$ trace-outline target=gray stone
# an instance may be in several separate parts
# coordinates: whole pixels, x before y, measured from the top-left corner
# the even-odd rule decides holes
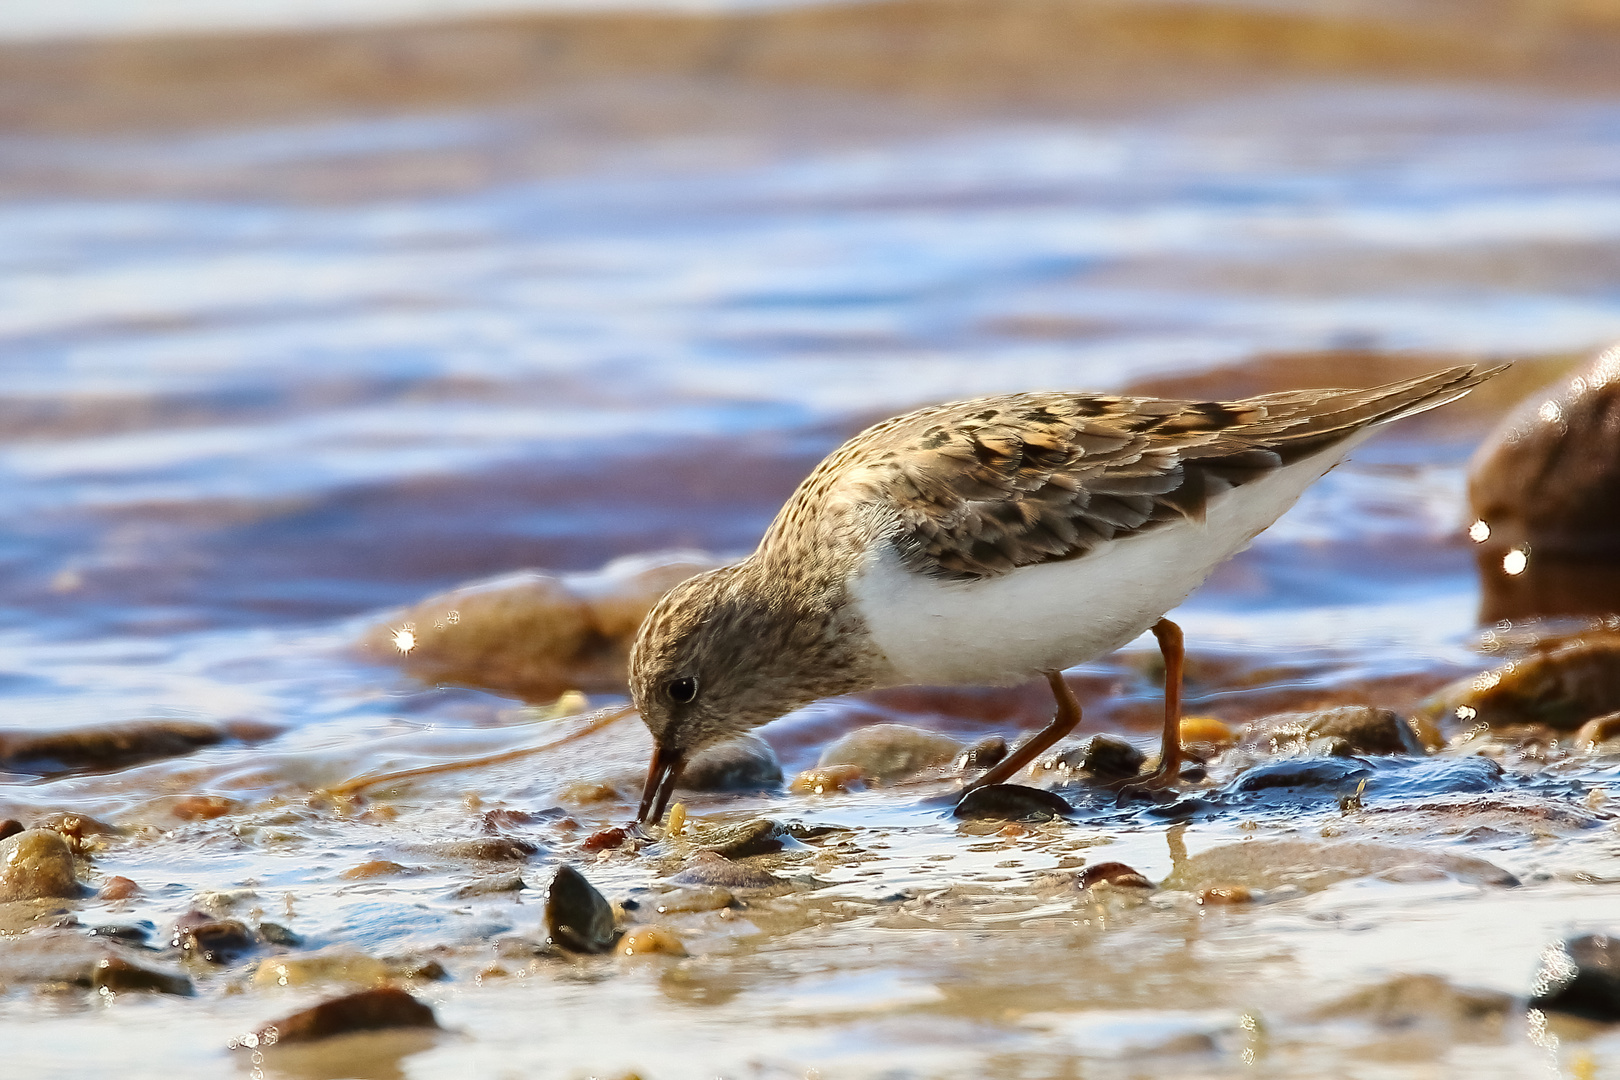
[[[818,761],[819,768],[842,765],[857,766],[868,780],[890,782],[910,778],[927,770],[949,766],[964,749],[957,740],[937,733],[901,724],[877,724],[849,733],[826,748]]]
[[[783,785],[784,776],[780,762],[771,746],[762,738],[752,733],[746,733],[735,738],[713,745],[694,755],[683,771],[678,787],[690,791],[766,791],[779,789]]]

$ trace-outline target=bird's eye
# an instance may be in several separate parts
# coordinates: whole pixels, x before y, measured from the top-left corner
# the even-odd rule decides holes
[[[680,704],[689,703],[695,699],[697,695],[698,688],[696,679],[688,677],[671,680],[667,685],[667,692],[671,700]]]

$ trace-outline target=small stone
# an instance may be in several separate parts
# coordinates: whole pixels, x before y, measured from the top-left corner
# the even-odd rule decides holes
[[[263,941],[269,944],[283,947],[294,948],[302,946],[303,942],[302,937],[283,925],[273,922],[264,921],[260,923],[257,929],[258,935]]]
[[[184,821],[211,820],[235,812],[240,809],[241,804],[235,800],[215,795],[191,795],[179,799],[170,806],[169,811],[175,817]]]
[[[736,902],[734,895],[726,888],[715,886],[698,886],[678,889],[658,896],[652,903],[653,909],[660,914],[678,914],[704,912],[732,907]]]
[[[274,956],[260,962],[254,973],[253,984],[262,987],[294,987],[329,981],[371,984],[383,982],[393,975],[391,969],[380,960],[349,948],[340,948],[293,956]]]
[[[692,838],[702,849],[732,859],[777,852],[784,848],[783,838],[789,832],[781,822],[769,819],[755,819],[744,823],[705,828]]]
[[[1219,719],[1211,717],[1185,716],[1180,720],[1180,742],[1185,747],[1208,747],[1215,750],[1223,749],[1236,742],[1236,734],[1231,727]]]
[[[614,849],[621,846],[629,839],[630,829],[622,827],[612,827],[594,832],[581,843],[581,850],[588,852],[594,852]]]
[[[1100,885],[1120,887],[1150,889],[1154,887],[1146,877],[1132,867],[1119,862],[1106,862],[1085,867],[1075,878],[1075,885],[1081,889],[1088,889]]]
[[[1620,739],[1620,710],[1586,721],[1575,735],[1574,742],[1577,747],[1583,749],[1593,749],[1610,740]]]
[[[859,790],[864,786],[863,780],[864,774],[858,765],[838,765],[810,770],[799,774],[790,786],[790,791],[795,794],[811,794],[816,795],[842,793]]]
[[[183,974],[137,963],[123,956],[107,956],[96,963],[91,970],[91,985],[94,989],[114,992],[147,991],[187,996],[195,992],[190,978]]]
[[[481,819],[484,830],[490,833],[497,833],[518,825],[532,824],[540,820],[540,815],[528,811],[506,808],[499,808],[482,813]]]
[[[397,978],[413,981],[438,981],[448,978],[448,972],[438,960],[430,957],[409,956],[404,958],[388,961],[391,975]]]
[[[1068,816],[1074,813],[1074,809],[1066,800],[1052,792],[1020,785],[999,784],[974,789],[957,804],[953,812],[957,818],[982,820],[1039,821]]]
[[[636,928],[625,935],[618,944],[619,951],[626,955],[640,955],[659,954],[677,956],[687,956],[687,952],[679,937],[670,929],[657,925]]]
[[[91,927],[88,932],[94,937],[131,945],[143,945],[149,938],[155,928],[150,922],[144,922],[136,924],[112,924]]]
[[[714,852],[704,851],[697,854],[670,880],[677,884],[700,886],[713,886],[729,890],[770,888],[783,884],[782,880],[771,873],[735,862]]]
[[[452,897],[460,899],[515,892],[525,889],[526,885],[519,873],[492,875],[476,879],[459,887],[452,892]]]
[[[82,891],[76,877],[72,854],[67,841],[57,832],[32,828],[0,841],[0,902],[56,897],[79,897]]]
[[[139,885],[131,879],[121,876],[113,876],[106,881],[98,892],[98,898],[105,901],[119,901],[131,899],[139,895],[142,891]]]
[[[881,782],[891,782],[911,778],[928,770],[948,766],[964,748],[956,740],[940,734],[902,724],[877,724],[849,733],[825,749],[817,763],[820,768],[842,765],[859,767],[866,778]]]
[[[1076,746],[1043,760],[1042,764],[1049,769],[1060,769],[1070,772],[1083,772],[1101,780],[1121,779],[1138,775],[1145,762],[1145,754],[1123,739],[1099,733]]]
[[[379,859],[361,863],[342,872],[340,876],[349,880],[361,880],[384,876],[388,876],[405,873],[407,868],[395,862]]]
[[[286,1017],[267,1026],[258,1033],[258,1044],[309,1042],[347,1033],[395,1028],[438,1028],[432,1008],[419,1001],[406,991],[397,987],[383,986],[332,999]]]
[[[502,836],[493,836],[474,839],[444,841],[418,849],[442,858],[494,862],[524,862],[539,851],[538,846],[526,840]]]
[[[193,910],[181,916],[177,922],[171,938],[171,944],[186,954],[216,964],[227,964],[257,946],[256,938],[244,923],[231,919],[217,919],[203,911]]]
[[[1254,898],[1253,890],[1241,885],[1218,885],[1205,888],[1198,893],[1197,903],[1202,906],[1242,905],[1252,902]]]
[[[1245,729],[1244,745],[1276,752],[1301,749],[1320,756],[1377,755],[1422,755],[1426,750],[1411,724],[1393,710],[1363,705],[1348,705],[1322,710],[1276,714],[1255,720]],[[1338,750],[1337,744],[1312,749],[1313,740],[1337,739],[1344,749]]]
[[[612,907],[604,897],[577,871],[565,864],[559,867],[547,893],[545,904],[545,923],[549,940],[573,952],[598,953],[609,951],[617,937]]]
[[[991,768],[1005,758],[1009,748],[1005,738],[997,734],[982,739],[968,747],[956,760],[954,767],[958,772]]]
[[[0,822],[0,841],[24,831],[24,827],[20,822],[15,819],[6,819]]]
[[[677,788],[693,791],[772,791],[780,789],[783,783],[783,771],[774,749],[762,738],[750,732],[711,746],[695,754],[682,772]]]
[[[1547,643],[1530,654],[1474,676],[1458,680],[1425,699],[1420,708],[1422,714],[1442,724],[1467,728],[1481,723],[1494,727],[1541,723],[1560,731],[1574,732],[1589,720],[1620,710],[1620,633],[1595,632]]]
[[[1531,1007],[1557,1011],[1609,1023],[1620,1021],[1620,940],[1603,934],[1595,934],[1568,940],[1546,951],[1529,1002]]]
[[[1309,739],[1304,748],[1306,756],[1323,757],[1337,757],[1341,758],[1354,757],[1357,752],[1348,740],[1337,736],[1323,736]]]

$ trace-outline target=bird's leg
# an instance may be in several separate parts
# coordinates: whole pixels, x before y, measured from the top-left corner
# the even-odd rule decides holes
[[[1178,782],[1183,756],[1180,736],[1181,714],[1181,696],[1184,660],[1184,637],[1179,625],[1167,619],[1160,619],[1151,629],[1159,645],[1165,668],[1164,704],[1165,714],[1159,766],[1152,774],[1124,785],[1121,791],[1148,790],[1173,786]]]
[[[1045,673],[1057,703],[1056,715],[1048,726],[1033,735],[1004,759],[962,790],[963,796],[982,787],[1005,782],[1033,761],[1042,753],[1072,731],[1081,720],[1081,708],[1059,671],[1049,671]]]

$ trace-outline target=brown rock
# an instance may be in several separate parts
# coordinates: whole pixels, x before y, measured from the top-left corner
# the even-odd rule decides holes
[[[1421,704],[1422,713],[1438,722],[1465,727],[1484,722],[1492,727],[1541,723],[1561,731],[1574,731],[1588,720],[1620,710],[1620,633],[1595,632],[1549,641],[1523,657],[1444,687]]]
[[[1558,384],[1531,395],[1481,445],[1470,466],[1469,495],[1474,521],[1470,531],[1484,588],[1481,615],[1483,623],[1543,615],[1620,613],[1620,348],[1610,348]]]
[[[18,821],[14,819],[6,819],[0,822],[0,841],[24,831],[24,826]]]
[[[513,837],[494,836],[460,840],[449,840],[428,844],[409,846],[409,850],[441,858],[480,861],[524,861],[539,851],[538,846],[531,842]]]
[[[400,864],[387,860],[376,859],[359,864],[342,872],[340,876],[350,880],[362,880],[371,878],[405,873],[407,868]]]
[[[258,943],[255,935],[245,924],[233,919],[217,919],[203,911],[193,910],[181,916],[172,933],[171,944],[189,957],[195,957],[214,964],[228,964],[239,956],[254,949]]]
[[[94,989],[103,989],[113,992],[146,991],[188,996],[195,992],[190,978],[182,973],[135,962],[126,956],[108,955],[96,962],[91,969],[90,984]]]
[[[770,888],[783,884],[782,880],[769,872],[733,861],[713,852],[704,851],[697,854],[670,880],[677,884],[699,886],[712,886],[730,890]]]
[[[799,773],[788,789],[795,794],[833,794],[859,790],[864,786],[862,769],[853,765],[839,765],[826,768],[819,768]]]
[[[1198,904],[1208,906],[1240,905],[1251,902],[1254,898],[1254,894],[1249,888],[1239,885],[1222,885],[1205,888],[1198,895]]]
[[[751,733],[745,734],[708,747],[697,753],[683,770],[678,785],[679,789],[691,791],[755,791],[779,789],[783,782],[783,772],[775,751],[763,738]]]
[[[665,592],[688,577],[719,565],[718,559],[696,553],[680,552],[616,560],[595,573],[554,575],[530,572],[477,583],[427,600],[370,631],[361,646],[372,657],[400,664],[408,673],[427,682],[474,686],[512,693],[531,701],[551,701],[570,689],[623,692],[630,644],[643,616]]]
[[[71,849],[59,833],[38,829],[20,832],[0,842],[0,902],[52,897],[78,897],[83,892],[76,878]]]
[[[1152,883],[1142,874],[1126,864],[1118,862],[1106,862],[1086,867],[1076,876],[1075,883],[1078,888],[1087,889],[1100,884],[1119,887],[1152,889]]]
[[[625,935],[619,942],[617,948],[623,955],[644,955],[659,954],[675,956],[686,956],[687,952],[680,938],[671,930],[657,925],[636,928]]]
[[[201,747],[216,744],[230,737],[227,731],[218,725],[196,721],[168,719],[138,720],[58,731],[0,730],[0,771],[48,774],[85,769],[111,770],[154,759],[186,755]]]
[[[1335,883],[1411,867],[1430,868],[1467,883],[1498,886],[1518,885],[1517,879],[1497,866],[1477,858],[1369,842],[1324,842],[1304,839],[1248,840],[1212,848],[1179,862],[1161,885],[1165,888],[1199,892],[1210,887],[1238,887],[1266,890],[1294,884],[1312,892]]]
[[[192,795],[183,797],[171,804],[169,811],[175,817],[183,821],[204,820],[211,820],[234,812],[241,807],[237,801],[222,796],[212,795]]]
[[[1594,748],[1605,742],[1620,738],[1620,710],[1587,721],[1577,732],[1574,741],[1578,748]]]
[[[624,827],[611,827],[593,833],[581,842],[581,850],[588,852],[594,852],[614,849],[621,846],[628,840],[630,833],[629,829]]]
[[[346,995],[325,1001],[268,1025],[258,1033],[258,1043],[262,1045],[308,1042],[348,1033],[395,1028],[438,1028],[432,1008],[398,987],[383,986]]]
[[[131,899],[139,895],[142,891],[139,885],[131,879],[121,876],[115,876],[108,879],[98,892],[98,898],[107,901],[118,901]]]
[[[105,987],[116,992],[140,990],[184,995],[192,992],[191,983],[183,974],[151,963],[138,953],[73,931],[41,928],[17,937],[0,937],[0,984],[57,983],[89,988]]]

